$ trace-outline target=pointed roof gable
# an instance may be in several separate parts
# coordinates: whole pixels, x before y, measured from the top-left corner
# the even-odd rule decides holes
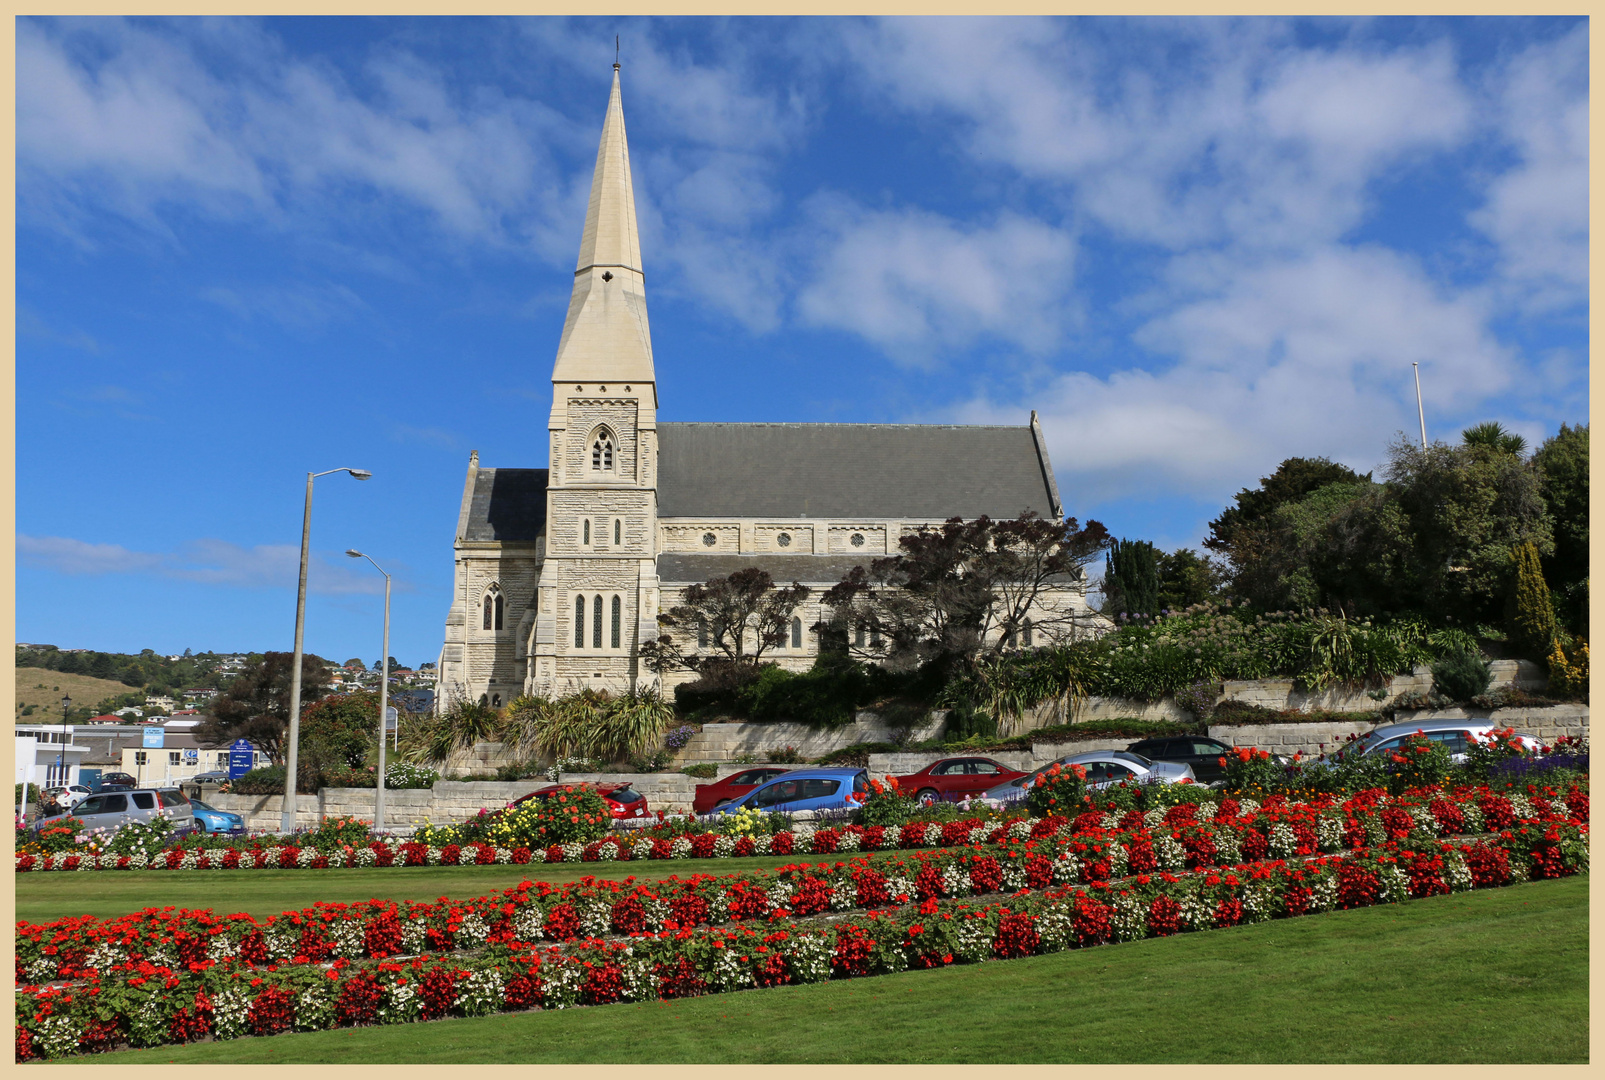
[[[572,296],[552,375],[553,382],[655,383],[637,224],[617,64],[614,76],[596,162]]]

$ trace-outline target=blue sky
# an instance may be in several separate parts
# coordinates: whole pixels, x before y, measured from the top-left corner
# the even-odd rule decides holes
[[[549,385],[618,36],[663,419],[1019,423],[1040,411],[1068,513],[1168,547],[1195,545],[1226,501],[1289,455],[1321,455],[1372,470],[1395,432],[1416,430],[1411,361],[1419,361],[1431,438],[1492,418],[1536,442],[1587,415],[1587,23],[1578,19],[1377,20],[493,20],[489,19],[19,20],[17,39],[18,638],[110,650],[289,649],[304,472],[355,465],[375,478],[318,480],[307,648],[337,659],[378,656],[380,578],[339,552],[360,547],[396,576],[392,653],[409,665],[436,658],[451,589],[453,532],[469,450],[490,466],[544,467]]]

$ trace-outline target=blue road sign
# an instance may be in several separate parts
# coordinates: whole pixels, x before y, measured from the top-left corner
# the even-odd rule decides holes
[[[237,779],[252,769],[254,761],[254,751],[252,745],[242,738],[231,745],[229,755],[229,776],[231,780]]]

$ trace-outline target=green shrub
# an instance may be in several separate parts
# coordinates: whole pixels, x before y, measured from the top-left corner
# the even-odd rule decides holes
[[[1284,769],[1269,752],[1249,747],[1238,747],[1224,757],[1226,762],[1223,790],[1230,795],[1244,795],[1259,801],[1281,789],[1284,776]]]
[[[1487,690],[1492,678],[1490,665],[1474,653],[1462,652],[1443,657],[1432,665],[1434,689],[1453,701],[1465,701],[1482,694]]]
[[[994,717],[967,704],[962,704],[950,710],[946,722],[943,738],[943,742],[957,742],[969,739],[996,739],[998,732],[998,724]]]
[[[285,765],[273,765],[266,767],[250,770],[231,783],[230,793],[252,795],[265,795],[282,794],[285,786]]]
[[[814,761],[817,766],[854,766],[867,767],[870,754],[875,753],[895,753],[904,749],[894,743],[862,743],[832,751]]]
[[[371,822],[347,816],[321,820],[316,828],[301,833],[295,838],[303,846],[309,846],[323,852],[328,852],[345,847],[358,847],[368,843],[371,831]]]
[[[1040,817],[1054,816],[1073,817],[1082,810],[1086,802],[1085,768],[1076,764],[1064,765],[1056,762],[1040,774],[1027,792],[1026,801],[1033,814]]]
[[[603,838],[611,828],[612,818],[609,806],[594,787],[583,785],[567,785],[545,800],[532,799],[507,811],[508,833],[531,846],[545,846],[575,842],[586,843]]]
[[[771,664],[760,668],[756,679],[742,688],[737,695],[737,703],[752,720],[797,722],[818,728],[840,727],[852,723],[857,709],[872,700],[871,679],[863,665],[852,660],[824,655],[806,672],[792,673]]]
[[[1452,765],[1450,752],[1443,743],[1431,741],[1422,734],[1409,735],[1394,751],[1372,756],[1384,756],[1388,758],[1388,767],[1395,793],[1401,793],[1405,790],[1442,784],[1449,774]]]
[[[681,771],[686,775],[697,778],[710,779],[717,775],[718,767],[717,763],[707,762],[685,766]]]
[[[908,821],[918,804],[913,796],[902,791],[895,778],[889,777],[885,780],[869,780],[869,791],[854,815],[855,822],[865,827],[882,826],[899,826]]]

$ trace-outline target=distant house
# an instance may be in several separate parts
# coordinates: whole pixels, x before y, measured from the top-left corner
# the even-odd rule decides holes
[[[87,724],[121,724],[125,722],[122,716],[114,714],[104,714],[93,717],[86,721]]]

